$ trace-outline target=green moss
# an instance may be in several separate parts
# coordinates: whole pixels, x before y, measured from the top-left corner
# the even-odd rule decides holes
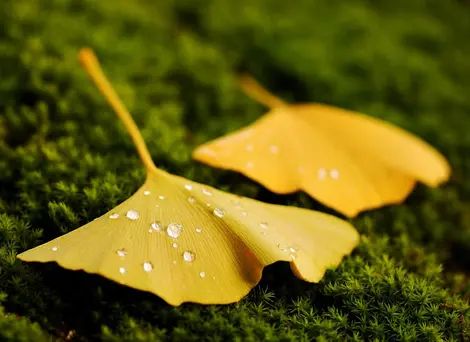
[[[468,40],[470,9],[468,2],[428,0],[351,1],[303,0],[293,4],[279,0],[120,1],[64,0],[4,0],[0,6],[0,67],[0,340],[25,341],[61,340],[154,341],[261,341],[351,340],[386,341],[404,340],[455,341],[470,340],[469,320],[470,216],[470,136],[467,132],[470,121],[470,47]],[[191,151],[198,144],[231,131],[259,117],[265,110],[238,91],[234,78],[235,71],[248,71],[284,98],[294,101],[317,101],[358,110],[387,119],[425,138],[450,158],[454,173],[450,183],[435,190],[419,186],[404,204],[368,212],[352,221],[364,237],[357,250],[318,284],[309,284],[296,279],[285,264],[273,265],[265,270],[262,282],[241,302],[223,307],[186,304],[178,308],[169,307],[157,297],[129,289],[96,276],[63,270],[53,265],[34,265],[16,261],[16,254],[79,227],[127,198],[141,185],[145,175],[130,139],[78,64],[77,51],[84,45],[94,48],[104,68],[140,126],[155,162],[170,172],[268,202],[288,204],[329,211],[302,193],[278,197],[240,175],[210,168],[190,160]]]

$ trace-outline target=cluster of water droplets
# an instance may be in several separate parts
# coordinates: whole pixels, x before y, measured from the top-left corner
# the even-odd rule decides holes
[[[296,260],[298,256],[298,248],[291,245],[277,244],[277,247],[284,253],[288,253],[292,261]],[[268,238],[268,233],[270,226],[268,222],[262,221],[263,222],[259,222],[260,234],[266,238]],[[244,208],[240,203],[239,201],[233,200],[232,199],[232,204],[234,204],[235,208],[240,211],[242,215],[247,215],[247,213]]]
[[[334,180],[338,180],[340,175],[339,170],[335,168],[329,169],[323,168],[319,168],[317,172],[317,176],[318,180],[323,181],[327,179],[328,177]],[[299,168],[298,166],[297,172],[300,174],[306,174],[306,171],[304,167],[300,166]]]
[[[277,247],[284,253],[288,253],[292,261],[295,261],[298,255],[298,250],[297,248],[292,246],[286,245],[277,244]]]
[[[335,168],[329,169],[329,170],[325,168],[322,168],[318,169],[318,179],[321,180],[325,180],[328,176],[332,179],[336,180],[339,179],[339,170]]]
[[[268,150],[269,152],[273,154],[277,154],[279,150],[277,145],[269,145]],[[254,145],[250,144],[246,144],[248,145],[245,145],[245,150],[248,152],[253,152],[255,148],[254,149]]]
[[[175,222],[169,223],[165,228],[163,223],[159,221],[154,221],[150,223],[149,232],[161,232],[165,231],[168,236],[173,239],[172,247],[177,249],[179,245],[176,241],[180,237],[184,230],[182,224]],[[296,260],[298,249],[292,246],[277,244],[277,247],[284,253],[288,253],[292,261]],[[196,253],[190,250],[186,250],[181,255],[182,261],[186,263],[193,263],[196,259]],[[248,216],[247,212],[238,200],[231,199],[231,201],[237,211],[243,216]],[[137,210],[131,209],[126,212],[125,217],[130,220],[134,221],[139,219],[140,215]],[[263,221],[259,223],[260,232],[264,237],[268,237],[269,224]],[[226,214],[225,210],[216,206],[212,211],[213,215],[219,218],[223,218]],[[145,272],[150,272],[154,270],[154,266],[151,261],[146,260],[142,263],[142,267]],[[115,254],[123,260],[128,255],[128,251],[124,248],[117,249]],[[201,193],[206,196],[213,197],[213,192],[207,188],[202,188]],[[109,219],[115,220],[121,217],[119,213],[115,212],[109,215]],[[119,273],[124,275],[128,272],[125,267],[119,267]],[[188,191],[193,191],[193,185],[187,184],[183,187]],[[206,277],[206,271],[200,271],[199,275],[202,279]],[[195,197],[191,196],[187,198],[190,203],[196,202]],[[332,170],[330,170],[330,177],[334,178],[338,176]],[[202,228],[198,227],[194,229],[196,233],[202,233]],[[152,193],[146,189],[143,193],[146,197]],[[54,246],[50,248],[54,252],[58,251],[58,246]],[[166,197],[161,195],[157,197],[163,201]],[[178,264],[175,259],[172,264]],[[211,203],[206,203],[209,208]]]
[[[272,154],[276,155],[279,151],[279,149],[277,145],[269,145],[267,150]],[[255,146],[251,144],[247,144],[246,146],[245,144],[245,150],[250,153],[254,151],[255,150]],[[255,165],[254,162],[250,161],[248,161],[246,165],[247,168],[249,169],[253,169]],[[265,148],[264,146],[263,149]]]
[[[319,180],[326,180],[328,177],[334,180],[339,179],[339,170],[335,168],[329,169],[323,168],[319,168],[318,171],[317,176]],[[272,154],[276,155],[280,151],[277,145],[268,145],[268,151]],[[249,143],[249,144],[245,145],[245,150],[251,154],[255,149],[255,145]],[[303,166],[299,166],[296,171],[300,174],[304,174],[307,172]],[[254,167],[254,163],[252,161],[248,161],[246,165],[247,169],[251,169]]]
[[[154,220],[150,225],[149,232],[160,232],[165,231],[168,236],[174,240],[172,247],[176,249],[180,245],[175,241],[180,237],[184,230],[181,224],[174,222],[169,223],[165,228],[162,222]],[[182,260],[187,263],[191,263],[195,261],[196,257],[196,253],[190,250],[182,252]],[[131,220],[138,220],[140,216],[137,210],[132,209],[127,211],[125,217]],[[154,268],[153,264],[149,261],[145,261],[142,265],[144,272],[151,272]],[[222,209],[217,207],[213,209],[213,214],[218,217],[221,218],[225,216],[225,211]],[[128,252],[122,247],[115,252],[119,257],[124,258],[126,257]],[[213,194],[211,190],[207,188],[203,188],[201,191],[203,195],[211,197]],[[120,217],[119,213],[113,213],[108,217],[114,220]],[[184,188],[189,191],[193,190],[193,184],[185,184]],[[192,195],[187,199],[191,203],[195,203],[196,199]],[[119,272],[126,275],[127,271],[124,267],[120,267]],[[194,229],[196,233],[202,233],[202,228],[198,227]],[[143,193],[146,197],[152,193],[146,189]],[[206,274],[203,270],[199,274],[201,278],[205,278]],[[165,196],[159,194],[158,199],[160,200],[164,200]],[[206,206],[210,207],[212,205],[208,202]],[[172,264],[178,264],[175,259]]]

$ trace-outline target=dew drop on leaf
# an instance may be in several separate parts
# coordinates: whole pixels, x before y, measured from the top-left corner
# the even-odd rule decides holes
[[[213,195],[211,191],[205,188],[203,188],[202,191],[203,194],[208,196],[212,196]]]
[[[327,174],[327,170],[324,168],[320,168],[318,171],[318,179],[320,180],[324,180],[326,178]]]
[[[216,216],[221,218],[225,216],[225,213],[223,209],[219,208],[215,208],[213,211],[213,214]]]
[[[181,225],[176,223],[170,223],[167,228],[167,233],[170,237],[174,238],[178,238],[180,235],[183,229]]]
[[[151,262],[147,261],[143,263],[143,268],[145,272],[151,272],[153,269],[153,264]]]
[[[334,169],[330,170],[330,177],[336,180],[337,179],[339,178],[339,171],[337,169]]]
[[[155,221],[151,224],[151,228],[156,231],[161,231],[162,227],[161,221],[160,223],[159,221]]]
[[[123,248],[119,249],[116,252],[117,255],[121,257],[125,257],[127,255],[127,251]]]
[[[127,217],[128,218],[132,220],[136,220],[140,217],[138,212],[134,210],[129,210],[126,215]]]
[[[183,258],[185,262],[193,262],[195,259],[195,253],[191,251],[185,251],[183,254]]]

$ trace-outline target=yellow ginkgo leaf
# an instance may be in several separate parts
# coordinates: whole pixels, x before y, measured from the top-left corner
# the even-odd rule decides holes
[[[50,262],[55,261],[64,268],[98,274],[124,285],[156,294],[172,305],[179,305],[184,302],[219,304],[235,302],[247,294],[259,281],[264,267],[277,261],[287,261],[296,275],[306,281],[319,282],[328,268],[337,266],[345,255],[349,254],[359,241],[359,234],[349,223],[330,215],[299,208],[268,204],[227,193],[212,188],[160,170],[155,166],[139,131],[130,115],[122,104],[106,79],[92,51],[84,48],[80,54],[82,62],[97,85],[127,128],[147,169],[147,179],[141,188],[130,198],[97,219],[65,235],[18,255],[22,261]]]
[[[271,111],[250,125],[228,135],[206,143],[195,149],[193,158],[212,166],[237,171],[258,182],[273,192],[283,194],[303,190],[318,201],[350,217],[354,217],[361,211],[401,202],[408,196],[418,180],[434,188],[449,179],[450,166],[444,157],[427,143],[406,131],[382,120],[351,111],[322,104],[287,104],[266,91],[250,76],[241,77],[241,86],[247,94],[269,107]]]

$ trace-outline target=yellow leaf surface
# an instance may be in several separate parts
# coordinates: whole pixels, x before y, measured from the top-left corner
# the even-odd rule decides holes
[[[449,179],[450,167],[446,159],[430,145],[406,131],[382,120],[351,111],[322,104],[286,104],[267,92],[251,78],[243,78],[242,85],[247,93],[272,108],[268,113],[252,124],[237,131],[199,146],[193,153],[193,158],[215,167],[237,171],[256,181],[275,193],[284,194],[302,190],[326,205],[350,217],[354,217],[361,211],[401,202],[409,195],[418,180],[434,188]]]
[[[358,242],[358,233],[350,224],[333,216],[304,209],[267,204],[223,192],[173,175],[152,173],[141,188],[130,198],[109,212],[84,226],[49,242],[19,255],[20,260],[46,262],[55,261],[64,268],[99,274],[107,278],[134,288],[154,293],[173,305],[189,302],[210,304],[235,302],[246,295],[260,280],[263,267],[278,261],[288,261],[299,277],[308,281],[317,282],[322,278],[327,268],[337,266],[345,254],[349,254]]]
[[[359,242],[359,234],[349,223],[333,216],[305,209],[268,204],[224,192],[157,169],[153,163],[143,140],[134,122],[106,80],[93,53],[85,48],[81,53],[81,60],[128,130],[147,169],[147,179],[141,188],[128,199],[99,218],[67,234],[18,255],[19,260],[33,262],[56,262],[64,268],[98,274],[126,286],[156,294],[170,304],[175,306],[187,301],[206,304],[222,304],[238,301],[244,296],[259,282],[264,267],[277,261],[289,262],[295,274],[302,279],[312,282],[320,281],[328,268],[336,267],[345,255],[349,254]]]

